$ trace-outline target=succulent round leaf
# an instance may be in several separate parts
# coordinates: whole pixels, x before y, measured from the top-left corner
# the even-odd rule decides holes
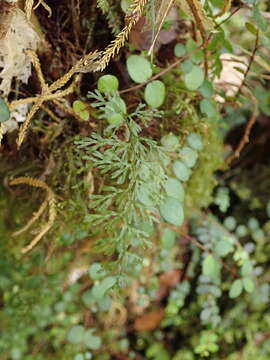
[[[104,93],[118,90],[119,84],[118,78],[117,77],[113,75],[107,74],[108,75],[104,75],[99,78],[97,85],[99,91]]]
[[[243,283],[241,279],[237,279],[235,280],[234,280],[230,288],[229,295],[230,298],[235,298],[239,296],[242,292],[243,288]]]
[[[161,215],[165,221],[173,225],[177,226],[181,226],[183,223],[184,219],[184,215],[183,208],[181,202],[174,198],[170,197],[166,197],[164,201],[161,205],[160,207],[160,211]]]
[[[150,106],[154,108],[158,108],[159,107],[163,104],[165,97],[165,87],[164,83],[159,80],[154,80],[156,81],[153,81],[148,84],[147,85],[145,89],[144,96],[146,103]]]
[[[179,160],[176,160],[173,164],[173,171],[176,177],[180,180],[184,182],[186,182],[189,178],[191,174],[191,170],[183,162]]]
[[[190,133],[187,138],[186,140],[189,146],[198,151],[202,150],[203,146],[202,138],[201,138],[200,134],[194,133]]]
[[[164,188],[165,186],[165,190],[168,196],[172,197],[182,202],[184,201],[184,189],[182,183],[177,179],[170,177],[169,177],[165,183]]]
[[[148,80],[152,75],[152,70],[150,62],[145,58],[142,56],[136,55],[132,55],[128,57],[127,62],[127,69],[130,76],[133,81],[137,83],[142,83]]]
[[[88,120],[90,115],[88,109],[87,110],[88,104],[80,100],[75,100],[72,105],[74,111],[81,119],[86,121]]]
[[[75,325],[77,326],[73,326],[69,331],[67,335],[67,341],[73,344],[78,344],[82,342],[83,342],[84,336],[84,327],[80,325]]]
[[[184,79],[187,89],[191,90],[195,90],[199,88],[202,84],[204,80],[204,73],[202,69],[198,66],[193,66],[191,70],[191,71],[186,74],[185,75]]]
[[[185,146],[179,151],[179,152],[181,156],[181,160],[184,162],[187,167],[192,168],[196,163],[198,156],[198,155],[197,151],[192,149],[191,147]]]
[[[166,150],[171,151],[175,151],[176,149],[179,145],[179,141],[178,137],[172,134],[170,134],[162,136],[161,141],[162,146],[166,148]]]

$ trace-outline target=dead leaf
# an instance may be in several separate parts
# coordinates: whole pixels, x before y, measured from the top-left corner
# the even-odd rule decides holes
[[[146,24],[146,19],[142,17],[139,21],[133,28],[130,33],[129,40],[136,49],[141,50],[145,50],[149,48],[153,42],[152,31],[151,26]],[[171,42],[176,38],[177,34],[178,26],[179,26],[178,21],[179,18],[178,13],[175,7],[172,7],[168,15],[168,19],[171,23],[169,30],[161,29],[159,32],[156,40],[155,41],[155,52],[159,49],[161,45],[165,45]]]
[[[163,308],[159,308],[159,309],[148,312],[137,318],[134,323],[134,329],[139,332],[148,331],[155,330],[153,329],[157,328],[164,316],[164,310]]]
[[[164,273],[159,276],[159,288],[156,295],[156,300],[160,301],[162,299],[169,293],[170,289],[176,286],[180,279],[181,271],[182,270],[177,269],[173,269]]]
[[[244,74],[246,70],[248,65],[248,59],[244,56],[238,56],[225,53],[221,55],[222,66],[223,66],[219,79],[216,80],[214,84],[223,89],[228,97],[232,97],[236,94],[244,79]],[[224,102],[225,100],[218,95],[217,101]]]

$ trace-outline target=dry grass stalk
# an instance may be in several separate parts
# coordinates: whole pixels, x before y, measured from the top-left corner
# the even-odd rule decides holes
[[[12,235],[17,236],[28,230],[32,224],[38,220],[48,206],[48,219],[47,223],[42,226],[39,232],[31,242],[25,247],[20,250],[24,254],[30,251],[42,238],[50,229],[55,221],[56,215],[56,205],[55,196],[53,192],[47,184],[41,180],[29,177],[19,177],[9,182],[12,187],[14,185],[25,184],[29,185],[33,187],[38,187],[44,189],[47,193],[46,198],[41,205],[38,211],[34,213],[32,217],[22,229]]]

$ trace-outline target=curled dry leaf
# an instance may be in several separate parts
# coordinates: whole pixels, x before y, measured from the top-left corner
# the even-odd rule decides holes
[[[23,11],[18,8],[13,6],[10,11],[9,16],[9,23],[5,25],[9,27],[5,27],[4,34],[0,40],[0,67],[2,70],[0,73],[0,80],[2,80],[0,87],[0,91],[2,91],[5,97],[9,94],[12,80],[14,78],[23,82],[26,84],[31,73],[31,60],[24,51],[28,49],[36,50],[39,42],[39,37],[29,21],[27,20]]]
[[[31,61],[25,52],[26,49],[36,50],[39,42],[39,38],[31,23],[26,18],[25,14],[17,6],[17,1],[12,1],[0,0],[0,66],[1,70],[0,75],[0,91],[6,99],[9,94],[13,77],[22,82],[27,83],[29,77],[31,73]],[[25,121],[28,109],[28,105],[22,105],[12,111],[10,119],[2,126],[2,134],[12,131],[18,127],[18,123]]]

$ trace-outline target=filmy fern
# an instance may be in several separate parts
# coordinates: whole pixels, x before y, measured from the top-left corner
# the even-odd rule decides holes
[[[83,159],[91,163],[92,167],[99,173],[99,178],[103,178],[103,185],[99,184],[100,191],[90,197],[89,205],[90,213],[85,217],[85,221],[90,225],[92,229],[96,229],[101,225],[105,232],[98,244],[100,250],[110,256],[117,254],[115,263],[119,265],[118,270],[122,270],[123,264],[128,268],[131,262],[140,260],[137,255],[141,250],[150,245],[147,232],[143,230],[142,223],[154,223],[158,218],[158,206],[161,202],[163,197],[163,189],[166,178],[164,167],[168,159],[163,148],[152,139],[139,136],[141,128],[137,121],[145,123],[156,114],[151,110],[144,110],[142,105],[139,105],[135,112],[126,116],[125,122],[122,127],[125,133],[123,140],[115,127],[109,126],[103,135],[95,133],[89,138],[84,138],[76,143],[80,152],[84,151]],[[94,105],[100,108],[100,117],[106,117],[106,98],[98,92],[91,95],[99,101]],[[118,94],[108,95],[111,101],[116,101]]]

